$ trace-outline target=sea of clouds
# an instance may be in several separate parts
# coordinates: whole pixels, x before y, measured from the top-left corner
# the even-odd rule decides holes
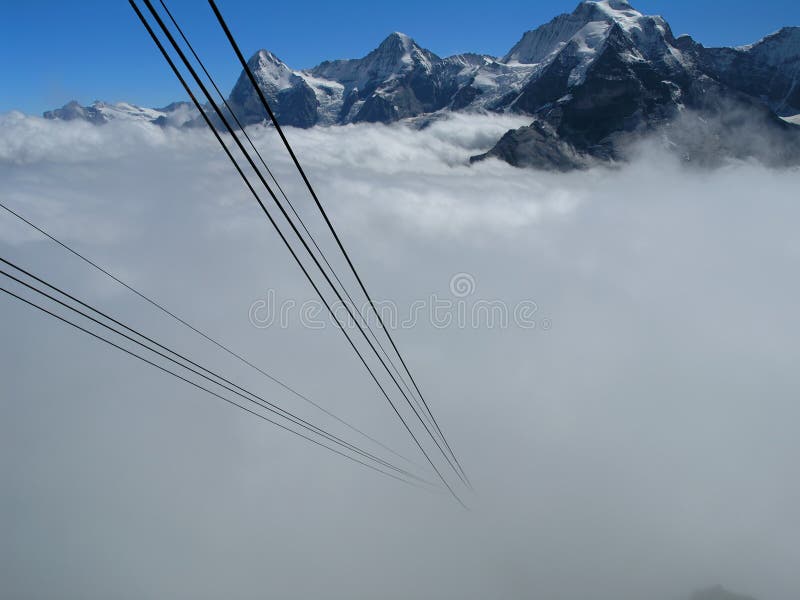
[[[286,131],[374,297],[408,307],[420,299],[453,297],[453,275],[466,273],[473,284],[466,301],[535,302],[537,327],[439,326],[426,320],[394,334],[476,488],[466,513],[444,497],[408,488],[343,461],[140,364],[4,296],[0,298],[0,538],[0,582],[10,598],[170,598],[679,600],[698,588],[719,583],[766,600],[795,599],[800,485],[798,478],[800,248],[798,236],[800,172],[737,162],[709,172],[690,168],[653,146],[643,146],[631,164],[564,175],[517,169],[493,160],[469,166],[469,157],[487,150],[505,130],[525,123],[516,118],[457,116],[417,129],[399,125],[361,125]],[[314,299],[312,291],[210,134],[119,122],[101,126],[49,121],[14,113],[0,116],[0,201],[346,419],[411,456],[414,448],[335,328],[253,327],[250,307],[273,291],[280,301]],[[205,343],[0,209],[0,253],[326,427],[338,426]],[[251,134],[285,189],[331,256],[335,247],[272,130],[254,127]]]

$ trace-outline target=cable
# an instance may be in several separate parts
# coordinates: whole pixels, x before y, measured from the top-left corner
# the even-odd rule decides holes
[[[292,159],[295,165],[349,266],[381,325],[425,407],[437,430],[470,488],[472,487],[466,473],[453,452],[443,432],[409,369],[379,312],[375,310],[374,303],[333,225],[327,213],[321,203],[310,181],[295,154],[277,119],[246,61],[238,45],[214,0],[208,0],[211,7],[244,70]]]
[[[357,326],[360,332],[410,407],[450,466],[461,479],[460,474],[433,434],[396,379],[361,326],[357,322],[352,312],[308,245],[258,168],[215,101],[158,13],[150,0],[143,0],[146,6],[193,78],[262,184],[323,276]],[[388,394],[384,394],[428,461],[448,488],[452,490],[396,408]],[[295,258],[312,284],[329,312],[339,325],[340,329],[349,340],[349,336],[330,306],[312,280],[300,261]],[[267,213],[271,221],[294,256],[297,256],[271,216]],[[354,348],[368,369],[372,373],[365,361],[351,341]],[[257,193],[253,190],[260,205],[266,210]],[[212,123],[205,115],[207,123]]]
[[[54,313],[0,286],[0,291],[69,325],[80,331],[113,347],[192,386],[220,399],[229,404],[239,408],[250,414],[270,423],[354,462],[394,479],[421,489],[427,489],[414,483],[392,474],[372,465],[363,462],[289,428],[202,386],[117,344]]]
[[[329,312],[333,313],[329,305],[299,258],[272,216],[266,208],[259,196],[224,142],[193,92],[140,10],[134,0],[128,0],[132,7],[150,36],[181,83],[239,174],[296,262]],[[340,323],[339,325],[349,343],[361,361],[428,462],[451,494],[462,506],[466,507],[443,476],[412,431],[347,333]],[[145,0],[146,5],[157,21],[186,65],[185,57],[149,0]],[[282,208],[271,189],[265,184],[273,199]],[[200,86],[207,98],[211,98],[201,81]],[[234,139],[243,151],[243,147],[237,137],[233,134]],[[195,70],[188,64],[190,71],[197,80]],[[221,114],[225,126],[231,131],[230,126]],[[220,115],[219,109],[212,100],[211,104]],[[252,159],[244,152],[249,161],[252,166]]]
[[[57,238],[0,202],[0,207],[92,267],[105,275],[176,321],[199,335],[249,367],[253,369],[292,394],[308,403],[340,423],[396,456],[415,466],[420,467],[417,463],[394,450],[355,426],[340,418],[333,413],[262,369],[178,316],[105,269]]]
[[[75,302],[134,334],[233,387],[229,387],[216,381],[194,369],[185,365],[81,311],[44,292],[1,269],[0,274],[101,326],[165,359],[250,402],[255,404],[312,432],[399,473],[430,485],[431,483],[405,470],[395,466],[359,448],[291,413],[258,395],[253,393],[158,342],[103,312],[9,261],[0,256],[0,261]],[[257,399],[255,400],[237,391],[237,389]]]
[[[167,6],[164,0],[159,0],[162,7],[201,69],[214,89],[230,115],[264,167],[273,182],[288,205],[331,273],[375,341],[406,389],[413,398],[413,393],[404,378],[375,333],[330,262],[311,232],[280,184],[238,117],[198,54]],[[425,414],[423,409],[414,397],[419,409]],[[434,425],[429,419],[429,424]]]

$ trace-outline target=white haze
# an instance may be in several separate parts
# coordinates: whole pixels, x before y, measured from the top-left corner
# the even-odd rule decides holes
[[[439,329],[424,323],[394,334],[477,489],[466,513],[445,498],[406,488],[302,442],[105,347],[5,297],[0,299],[0,481],[0,579],[3,598],[154,598],[680,600],[695,589],[719,583],[764,600],[793,600],[797,594],[800,423],[800,324],[799,173],[739,163],[710,173],[689,170],[652,148],[629,166],[563,175],[520,170],[498,162],[467,163],[519,119],[459,116],[417,131],[401,126],[366,125],[287,131],[375,297],[405,306],[434,294],[447,298],[452,274],[468,273],[476,279],[476,299],[536,302],[550,329]],[[96,127],[9,114],[0,118],[0,199],[333,410],[409,454],[413,447],[334,329],[256,329],[247,320],[250,304],[275,288],[279,299],[314,297],[208,131],[177,132],[128,122]],[[0,252],[305,415],[319,416],[193,336],[0,210]],[[303,213],[315,214],[271,131],[256,128],[252,133]]]

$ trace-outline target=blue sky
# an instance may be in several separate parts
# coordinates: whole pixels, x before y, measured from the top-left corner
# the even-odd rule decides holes
[[[68,2],[47,0],[30,0],[3,4],[0,30],[0,71],[3,83],[0,112],[15,109],[34,114],[76,99],[85,104],[97,99],[114,102],[123,100],[147,106],[161,106],[184,96],[125,0]],[[345,2],[316,1],[267,3],[250,0],[217,0],[247,55],[262,47],[269,49],[294,68],[310,67],[325,59],[359,57],[371,50],[391,31],[403,31],[439,55],[468,51],[502,55],[519,39],[522,33],[574,8],[578,0],[507,0],[497,4],[467,0],[379,2],[361,0]],[[671,24],[676,34],[689,33],[706,45],[737,45],[751,42],[785,25],[799,25],[796,0],[769,0],[720,3],[716,0],[641,0],[633,3],[641,12],[663,14]],[[204,0],[171,0],[169,4],[224,89],[232,87],[238,72],[234,58]]]

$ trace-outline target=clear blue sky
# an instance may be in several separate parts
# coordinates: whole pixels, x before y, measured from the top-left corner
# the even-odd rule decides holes
[[[2,3],[0,31],[0,70],[2,77],[0,112],[14,109],[36,114],[75,99],[85,104],[97,99],[113,102],[123,100],[146,106],[160,106],[185,97],[125,0],[25,0]],[[265,2],[254,0],[216,0],[248,56],[260,47],[270,49],[293,68],[310,67],[325,59],[360,57],[376,46],[389,33],[398,29],[441,56],[468,50],[502,56],[524,32],[576,7],[578,0],[505,0],[501,3],[469,0],[404,0],[384,3],[380,0]],[[705,0],[634,0],[633,5],[643,12],[665,16],[676,34],[689,33],[706,45],[737,45],[752,42],[782,26],[800,24],[797,0],[729,1]],[[232,87],[239,70],[205,0],[170,0],[169,4],[224,89]]]

